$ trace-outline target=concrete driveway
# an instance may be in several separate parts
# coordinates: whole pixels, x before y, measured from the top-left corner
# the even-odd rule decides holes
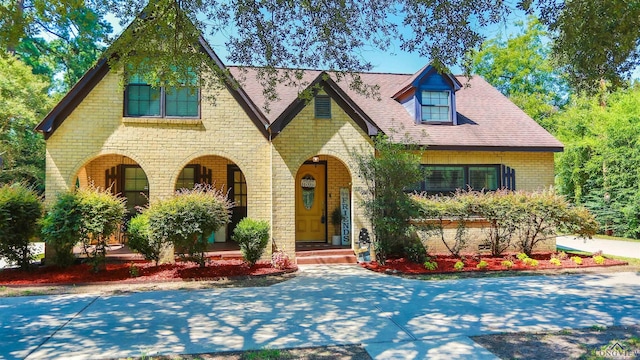
[[[592,252],[603,251],[604,254],[640,259],[640,241],[623,241],[603,239],[594,238],[590,239],[578,238],[574,236],[561,236],[556,238],[557,246],[568,249]]]
[[[191,291],[149,292],[106,296],[88,295],[0,298],[0,359],[89,359],[93,359],[163,354],[179,354],[269,348],[307,347],[334,344],[362,344],[374,359],[494,359],[493,355],[472,341],[468,336],[502,332],[559,330],[565,328],[640,324],[640,273],[618,273],[428,281],[411,280],[369,272],[356,265],[346,266],[309,266],[301,269],[299,276],[289,281],[265,288],[233,288]]]

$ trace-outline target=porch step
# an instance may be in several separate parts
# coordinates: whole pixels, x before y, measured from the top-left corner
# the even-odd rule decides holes
[[[357,263],[357,259],[352,249],[327,249],[325,250],[317,250],[297,251],[296,255],[297,265],[323,264],[353,264]]]
[[[225,251],[219,251],[207,252],[206,255],[209,258],[213,260],[234,260],[243,259],[241,252],[238,250],[229,250]]]

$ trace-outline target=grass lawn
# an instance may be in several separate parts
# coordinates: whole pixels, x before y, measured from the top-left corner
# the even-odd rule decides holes
[[[631,242],[640,242],[640,239],[635,239],[622,237],[610,236],[602,234],[598,234],[593,236],[594,238],[606,240],[613,240]]]

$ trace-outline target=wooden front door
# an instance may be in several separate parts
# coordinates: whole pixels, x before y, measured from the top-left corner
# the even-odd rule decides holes
[[[326,163],[306,163],[301,166],[298,172],[295,183],[296,211],[295,219],[296,227],[296,241],[301,241],[326,242],[326,232],[327,228],[326,213]]]

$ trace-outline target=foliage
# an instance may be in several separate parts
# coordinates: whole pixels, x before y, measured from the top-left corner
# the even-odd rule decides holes
[[[557,255],[558,259],[562,260],[566,260],[568,257],[567,253],[563,251],[561,251],[557,253]]]
[[[45,172],[45,143],[41,135],[34,130],[35,126],[50,109],[52,103],[47,91],[49,84],[44,78],[32,74],[31,69],[15,57],[0,55],[0,184],[23,182],[34,188],[40,193],[44,192]]]
[[[605,263],[605,258],[601,255],[597,255],[593,256],[593,259],[596,264],[601,265]]]
[[[205,266],[205,253],[207,249],[208,239],[212,234],[229,222],[231,203],[223,192],[206,185],[196,185],[194,189],[184,189],[177,191],[173,197],[153,203],[143,212],[148,218],[151,235],[150,240],[154,243],[153,247],[160,250],[167,244],[173,244],[183,258],[197,262],[201,268]]]
[[[437,225],[429,227],[429,221],[415,220],[416,226],[433,231],[440,236],[450,252],[459,254],[461,243],[466,244],[465,235],[461,235],[461,225],[458,226],[454,244],[450,246],[444,239],[444,221],[457,221],[463,224],[472,216],[478,216],[487,220],[489,226],[483,228],[484,240],[489,245],[493,256],[499,256],[515,242],[523,253],[517,257],[530,255],[537,244],[561,232],[578,234],[585,237],[591,237],[597,229],[597,223],[589,211],[582,207],[571,206],[564,197],[558,195],[552,190],[535,192],[508,191],[484,192],[458,192],[451,197],[445,198],[424,195],[417,195],[413,197],[419,207],[419,213],[423,219],[435,219]]]
[[[488,262],[484,260],[482,260],[475,266],[479,269],[486,269],[488,266]]]
[[[430,259],[427,259],[423,264],[425,268],[426,269],[432,271],[437,270],[438,266],[437,262],[433,261],[430,261]]]
[[[463,261],[457,261],[454,265],[454,269],[458,271],[459,271],[463,270],[465,265]]]
[[[530,257],[525,253],[518,253],[516,256],[518,260],[524,261],[526,259]]]
[[[640,239],[640,193],[638,185],[640,181],[640,126],[640,86],[636,84],[630,89],[613,93],[602,92],[597,98],[588,98],[584,96],[573,97],[571,103],[564,112],[558,115],[555,120],[560,126],[557,133],[558,138],[565,144],[565,151],[557,156],[557,175],[559,192],[567,197],[569,201],[583,205],[593,213],[600,224],[599,232],[612,232],[620,236]]]
[[[248,218],[243,218],[234,229],[233,238],[239,245],[244,260],[252,266],[261,258],[269,241],[269,233],[270,227],[268,222],[263,220],[255,220]]]
[[[288,254],[282,250],[278,250],[272,253],[272,259],[271,263],[274,268],[279,269],[284,269],[288,268],[291,264],[291,261]]]
[[[545,128],[550,131],[556,127],[550,116],[566,103],[568,97],[569,89],[567,82],[550,59],[551,46],[547,40],[548,34],[540,22],[529,16],[526,26],[521,22],[516,23],[521,32],[505,39],[498,37],[484,42],[480,50],[472,53],[473,71],[483,77]]]
[[[18,183],[10,185],[4,185],[0,187],[0,257],[6,258],[10,263],[14,263],[24,269],[28,268],[34,256],[29,245],[37,230],[37,224],[42,214],[42,203],[38,194],[33,190],[23,184]]]
[[[369,218],[373,227],[373,243],[377,259],[381,264],[385,263],[387,257],[391,255],[403,255],[404,244],[413,242],[413,230],[408,220],[417,216],[417,205],[404,190],[410,188],[422,178],[419,153],[407,151],[416,148],[410,138],[391,140],[388,136],[381,135],[374,140],[375,152],[362,150],[351,152],[355,163],[356,173],[366,186],[358,190],[362,195],[362,203],[365,213]]]
[[[469,204],[463,201],[453,197],[435,195],[437,196],[422,196],[413,198],[419,203],[419,215],[421,219],[426,219],[435,220],[435,223],[427,222],[418,222],[416,225],[419,230],[424,231],[429,235],[434,235],[439,237],[449,252],[455,257],[459,257],[462,250],[466,248],[469,238],[466,223],[469,218],[470,213],[468,208]],[[445,226],[453,221],[457,223],[456,232],[453,239],[453,243],[447,241],[445,237]]]
[[[535,259],[527,257],[527,258],[522,259],[523,264],[529,266],[536,267],[539,265],[539,261]]]
[[[330,220],[332,225],[334,225],[335,231],[335,235],[340,235],[341,229],[340,227],[342,223],[343,218],[342,213],[340,206],[337,206],[331,213]]]
[[[77,193],[69,191],[59,193],[55,201],[49,209],[42,222],[42,235],[47,245],[51,247],[53,251],[53,255],[51,259],[47,258],[47,262],[50,261],[56,265],[65,267],[71,265],[75,259],[73,252],[74,245],[78,243],[80,236],[83,215],[80,206],[80,199]]]
[[[578,256],[574,256],[570,258],[576,265],[582,265],[583,260],[582,259],[582,258]]]
[[[73,246],[79,242],[82,246],[84,252],[92,264],[94,271],[98,271],[105,266],[106,256],[106,249],[108,240],[120,224],[126,211],[123,199],[112,194],[107,190],[92,188],[86,188],[59,194],[56,200],[43,221],[42,233],[46,242],[52,245],[55,253],[54,263],[63,266],[69,266],[74,260],[72,252]]]
[[[557,266],[561,266],[562,265],[562,261],[561,263],[560,259],[556,258],[552,258],[549,260],[550,264]]]
[[[507,269],[511,269],[513,266],[514,265],[512,261],[508,260],[503,260],[501,263],[501,265]]]
[[[167,239],[157,235],[150,227],[150,222],[149,217],[150,213],[144,212],[137,215],[130,220],[128,224],[128,240],[127,244],[130,249],[138,252],[144,256],[146,260],[154,261],[157,267],[161,258],[162,254],[171,244],[167,241]]]

